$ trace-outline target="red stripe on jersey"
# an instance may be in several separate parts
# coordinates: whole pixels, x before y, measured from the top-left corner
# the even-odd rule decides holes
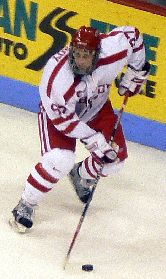
[[[142,49],[143,49],[144,45],[144,43],[143,43],[138,47],[133,49],[133,53],[137,52]]]
[[[105,175],[100,172],[100,176],[103,177],[107,177],[107,175]]]
[[[64,98],[66,102],[74,95],[76,86],[78,85],[81,79],[81,77],[76,77],[74,80],[74,82],[70,87],[66,93],[65,92]]]
[[[64,57],[54,69],[49,79],[47,87],[47,96],[50,97],[52,88],[53,80],[54,82],[55,77],[58,73],[67,60],[68,58],[67,54],[65,57],[64,55]]]
[[[72,122],[66,129],[62,131],[64,135],[65,133],[66,135],[72,131],[73,131],[76,126],[78,125],[79,121],[79,120]]]
[[[38,181],[34,179],[32,175],[30,174],[27,180],[29,183],[30,184],[35,188],[41,192],[45,192],[43,193],[48,192],[52,189],[51,188],[47,188],[39,183]]]
[[[86,158],[84,162],[87,173],[93,178],[96,178],[95,174],[94,176],[93,173],[90,171],[88,162],[89,160],[89,158],[90,157]]]
[[[43,179],[51,183],[57,183],[59,179],[55,178],[52,176],[43,168],[41,163],[38,163],[35,167],[36,170]]]
[[[113,31],[107,34],[100,34],[100,39],[105,39],[111,36],[115,36],[121,33],[123,33],[123,31]]]
[[[95,164],[96,162],[99,167],[101,165],[101,161],[99,162],[95,160],[97,159],[93,157],[93,156],[92,154],[92,166],[95,172],[98,173],[98,170]]]
[[[123,33],[123,31],[112,31],[110,34],[110,36],[115,36],[121,33]]]
[[[71,114],[65,118],[61,117],[62,118],[53,119],[52,121],[53,125],[58,125],[73,118],[73,117],[75,113],[75,112]]]
[[[136,40],[138,40],[140,33],[138,29],[136,27],[135,30],[135,36]]]
[[[105,58],[100,58],[98,62],[97,63],[97,67],[104,65],[112,64],[113,63],[117,62],[117,61],[122,59],[126,57],[127,55],[127,50],[124,50],[120,52],[112,55]]]

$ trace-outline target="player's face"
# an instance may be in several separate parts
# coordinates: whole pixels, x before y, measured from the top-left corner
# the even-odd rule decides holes
[[[94,54],[95,53],[84,49],[79,48],[75,48],[73,53],[75,61],[76,64],[79,69],[85,71],[85,72],[92,67],[93,60]]]

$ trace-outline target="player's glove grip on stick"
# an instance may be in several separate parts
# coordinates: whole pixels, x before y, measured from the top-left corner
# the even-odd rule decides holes
[[[108,143],[103,135],[99,132],[87,138],[85,138],[81,141],[85,144],[85,146],[93,155],[95,157],[102,161],[113,162],[116,160],[119,147],[116,144],[116,148],[112,146]]]
[[[140,93],[142,88],[142,85],[146,82],[150,72],[150,65],[147,61],[141,71],[136,70],[129,66],[121,81],[119,85],[118,91],[119,95],[123,96],[124,95],[125,95],[127,91],[129,96],[130,97]]]

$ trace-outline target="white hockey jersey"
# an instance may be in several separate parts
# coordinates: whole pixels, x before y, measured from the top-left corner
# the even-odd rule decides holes
[[[108,34],[101,34],[101,48],[98,62],[96,68],[91,75],[87,75],[80,77],[74,75],[70,67],[68,58],[69,48],[68,46],[63,49],[58,53],[52,56],[48,61],[45,67],[39,88],[42,104],[48,116],[51,120],[56,129],[60,131],[67,136],[79,139],[83,139],[92,135],[96,132],[86,124],[89,120],[93,119],[107,101],[110,89],[112,83],[118,75],[123,70],[124,66],[129,65],[139,71],[145,63],[145,49],[142,36],[136,28],[129,26],[125,26],[123,27],[116,28]]]

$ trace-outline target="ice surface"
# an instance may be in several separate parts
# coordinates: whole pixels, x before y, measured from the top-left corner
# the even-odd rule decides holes
[[[19,200],[27,177],[32,168],[40,158],[40,148],[37,124],[37,115],[20,109],[0,104],[0,121],[1,125],[0,134],[0,166],[1,170],[0,181],[0,212],[1,216],[0,221],[0,278],[9,279],[82,279],[86,278],[101,279],[166,279],[166,153],[131,142],[127,142],[128,146],[129,157],[123,170],[118,174],[109,178],[101,179],[97,188],[92,202],[71,255],[70,259],[65,271],[63,269],[63,262],[84,206],[77,199],[67,178],[62,179],[42,202],[36,212],[36,218],[34,227],[27,235],[21,235],[13,232],[8,223],[13,208]],[[82,146],[78,145],[77,161],[83,159],[87,152]],[[94,272],[86,272],[81,270],[81,265],[91,263],[94,267]]]

